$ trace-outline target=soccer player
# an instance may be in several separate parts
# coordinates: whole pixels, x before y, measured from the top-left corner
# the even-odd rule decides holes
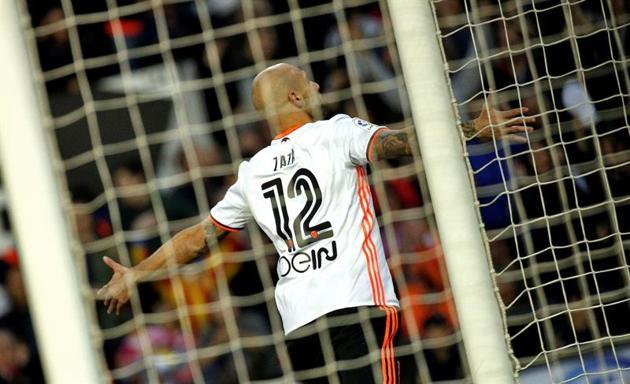
[[[365,167],[370,161],[411,155],[410,135],[404,130],[393,130],[341,114],[326,120],[314,121],[313,111],[321,106],[319,85],[308,79],[305,71],[285,63],[267,68],[255,78],[252,92],[253,104],[278,134],[269,145],[239,167],[237,181],[230,187],[222,201],[212,208],[208,219],[177,234],[148,258],[133,268],[127,268],[108,258],[103,259],[114,271],[113,278],[97,293],[111,312],[117,312],[129,299],[129,284],[144,281],[155,272],[166,267],[170,257],[179,265],[213,249],[221,237],[244,228],[247,222],[254,220],[272,241],[278,253],[277,272],[279,278],[275,293],[276,303],[281,316],[293,367],[297,371],[325,366],[326,348],[338,363],[349,362],[353,364],[337,372],[342,383],[398,383],[399,368],[394,353],[398,323],[398,303],[375,217]],[[534,119],[521,116],[526,110],[497,111],[484,109],[478,119],[463,125],[464,134],[499,137],[531,129],[526,124]],[[307,382],[328,382],[324,379]]]

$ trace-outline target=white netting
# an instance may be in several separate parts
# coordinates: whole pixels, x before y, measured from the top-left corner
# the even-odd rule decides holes
[[[500,107],[526,107],[537,119],[535,131],[527,135],[527,144],[513,145],[503,141],[481,142],[474,139],[466,142],[471,172],[476,183],[480,212],[487,236],[496,285],[502,299],[512,348],[522,383],[614,383],[630,382],[630,220],[630,127],[628,123],[628,96],[630,81],[627,53],[630,46],[630,3],[622,0],[546,1],[518,0],[509,1],[441,0],[434,3],[456,105],[462,118],[476,114],[489,93],[495,93]]]
[[[326,376],[335,383],[334,370],[354,363],[336,361],[327,340],[322,340],[326,365],[311,372],[292,371],[280,322],[273,300],[276,261],[274,249],[255,224],[221,242],[221,255],[185,266],[169,265],[169,278],[141,285],[133,293],[130,304],[119,318],[105,314],[102,305],[94,301],[94,291],[110,278],[110,271],[100,261],[105,253],[127,265],[137,264],[174,233],[204,218],[232,182],[239,163],[269,143],[271,133],[250,106],[250,87],[254,75],[272,63],[284,61],[297,64],[322,86],[329,114],[341,112],[397,128],[410,125],[411,121],[385,1],[294,0],[282,1],[176,0],[170,1],[94,0],[21,1],[30,48],[43,70],[34,74],[38,85],[47,92],[45,122],[57,152],[53,162],[69,189],[72,202],[65,202],[66,211],[75,218],[77,261],[84,274],[83,293],[94,310],[94,346],[102,356],[104,370],[117,382],[230,383]],[[400,293],[402,325],[398,352],[403,382],[454,380],[466,381],[468,375],[421,162],[417,158],[372,166],[371,181],[391,269]],[[317,330],[327,326],[318,321]]]

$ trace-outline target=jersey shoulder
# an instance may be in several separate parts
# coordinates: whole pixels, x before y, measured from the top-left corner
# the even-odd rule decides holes
[[[304,138],[311,142],[315,139],[318,139],[325,142],[337,140],[346,128],[346,126],[352,122],[352,118],[350,116],[343,114],[338,114],[326,120],[321,120],[311,123],[304,127]]]
[[[344,114],[337,114],[327,121],[341,134],[345,134],[363,132],[369,133],[382,126],[380,126],[372,123],[368,121],[362,119],[358,117],[354,117]]]
[[[336,115],[332,117],[327,121],[330,121],[332,123],[343,122],[343,121],[348,119],[352,119],[349,115],[345,114],[336,114]]]
[[[244,160],[239,164],[237,178],[240,180],[245,180],[248,176],[248,175],[251,170],[251,165],[249,160]]]
[[[351,123],[352,119],[349,115],[343,114],[338,114],[328,119],[320,120],[307,124],[303,127],[308,131],[312,131],[321,132],[321,127],[338,127],[341,125],[345,125]]]
[[[329,126],[334,129],[337,130],[346,128],[352,121],[352,117],[348,115],[344,114],[338,114],[325,121]]]
[[[333,147],[339,146],[342,142],[342,131],[345,130],[338,125],[345,119],[349,119],[348,115],[336,115],[329,119],[316,121],[303,126],[292,139],[295,140],[295,144],[300,147],[310,149],[317,148],[321,150],[333,150]]]

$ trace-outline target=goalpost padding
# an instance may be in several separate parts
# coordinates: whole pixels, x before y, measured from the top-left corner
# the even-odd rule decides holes
[[[508,383],[514,380],[501,313],[492,281],[473,197],[470,178],[465,165],[456,116],[451,103],[451,93],[443,68],[442,53],[438,42],[433,11],[430,1],[389,0],[390,9],[413,115],[422,157],[425,164],[428,184],[444,250],[448,272],[472,377],[475,383]]]
[[[52,383],[97,383],[102,381],[101,368],[91,340],[91,320],[87,313],[84,293],[72,253],[68,222],[62,210],[59,181],[51,163],[51,149],[42,124],[40,102],[32,79],[31,70],[34,66],[27,55],[26,45],[22,30],[23,23],[28,22],[19,16],[17,1],[1,1],[0,9],[0,82],[3,86],[0,92],[0,158],[9,200],[9,209],[16,234],[21,267],[24,274],[30,307],[34,316],[34,325],[47,380]]]

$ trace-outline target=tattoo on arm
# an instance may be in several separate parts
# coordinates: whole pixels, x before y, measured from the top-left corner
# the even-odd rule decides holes
[[[468,121],[461,124],[462,130],[463,133],[465,138],[472,138],[476,133],[476,129],[474,123],[474,121],[470,120],[472,121]]]
[[[204,245],[199,251],[199,253],[208,253],[217,246],[220,240],[227,236],[229,232],[223,230],[217,227],[209,220],[205,220],[204,224],[205,240]]]
[[[385,130],[376,137],[373,145],[372,154],[372,161],[383,159],[396,158],[404,156],[410,156],[412,153],[407,131],[403,130]]]

